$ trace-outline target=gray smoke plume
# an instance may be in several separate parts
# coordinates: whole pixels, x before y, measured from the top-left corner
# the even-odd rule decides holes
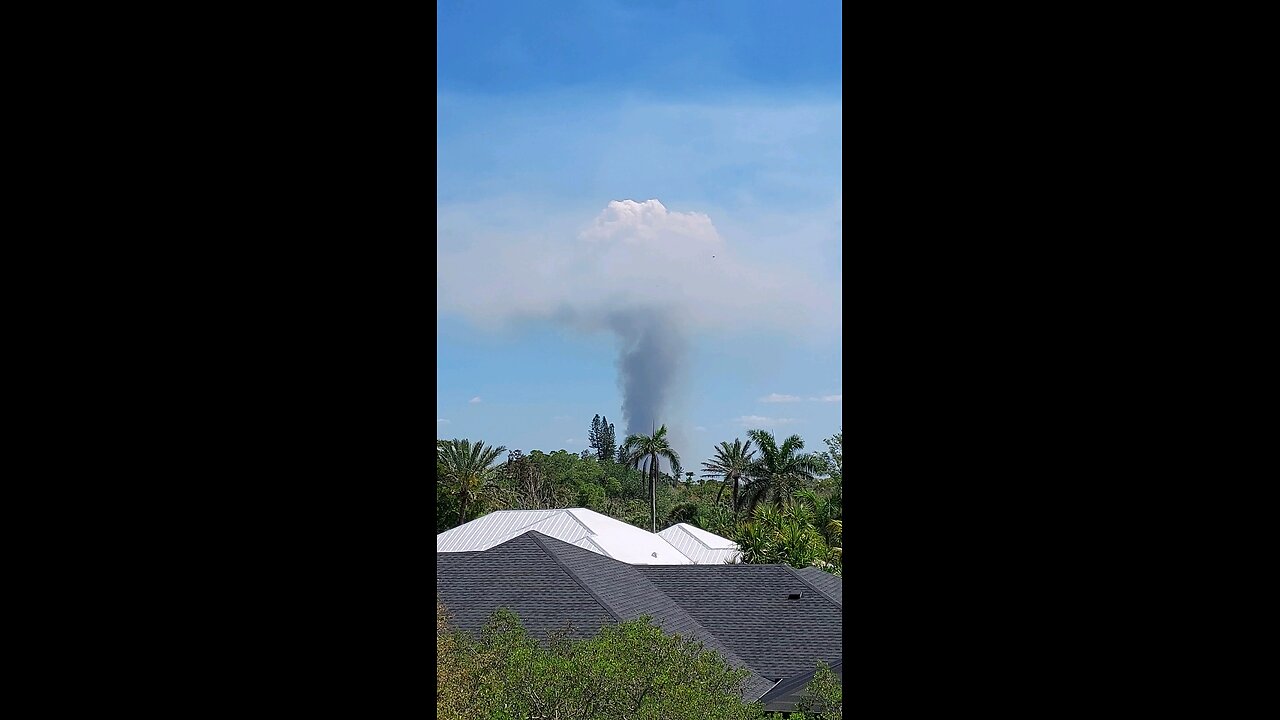
[[[686,332],[672,312],[654,308],[635,308],[611,313],[607,324],[619,337],[620,345],[617,363],[619,387],[623,394],[622,412],[628,434],[637,433],[650,434],[653,428],[669,423],[670,401],[686,356],[687,344]]]
[[[809,278],[787,269],[785,252],[768,263],[749,263],[739,259],[705,213],[671,212],[657,199],[611,201],[576,238],[558,232],[502,234],[455,243],[442,233],[437,245],[437,301],[441,308],[492,326],[544,318],[583,332],[611,331],[619,338],[618,383],[623,396],[622,412],[627,434],[648,433],[665,423],[677,452],[688,449],[690,441],[678,416],[683,406],[676,390],[687,368],[690,338],[738,331],[745,327],[798,333],[815,315],[840,306]]]

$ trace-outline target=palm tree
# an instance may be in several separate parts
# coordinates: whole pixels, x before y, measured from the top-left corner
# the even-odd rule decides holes
[[[748,476],[755,451],[751,447],[750,438],[744,443],[736,438],[732,446],[727,442],[721,442],[713,459],[702,462],[703,477],[707,479],[721,479],[723,482],[714,502],[718,505],[722,493],[726,486],[731,487],[731,507],[736,518],[738,510],[739,482]]]
[[[758,503],[772,499],[773,504],[780,505],[808,481],[812,481],[826,466],[816,454],[796,452],[804,448],[803,440],[797,435],[791,435],[779,446],[772,434],[762,430],[750,430],[747,435],[756,442],[761,455],[752,464],[748,474],[750,481],[747,485],[745,495],[747,512],[752,512]]]
[[[834,550],[838,550],[842,544],[841,538],[842,532],[842,509],[838,498],[833,496],[825,496],[810,489],[803,489],[796,492],[793,497],[797,505],[806,508],[813,516],[813,524],[822,534],[825,542]]]
[[[803,503],[797,503],[775,508],[766,503],[758,506],[745,520],[731,530],[731,537],[739,546],[743,563],[786,564],[796,568],[816,566],[832,571],[839,572],[840,548],[830,548],[815,525],[815,517]]]
[[[473,444],[467,439],[437,440],[438,465],[442,476],[452,483],[452,491],[459,501],[459,525],[466,522],[468,505],[488,495],[496,489],[495,482],[498,468],[493,466],[499,455],[507,450],[504,446],[486,447],[482,441],[477,441]]]
[[[679,456],[671,446],[667,437],[667,429],[664,424],[650,435],[632,434],[627,437],[621,449],[624,459],[624,463],[639,470],[647,458],[648,462],[649,486],[651,501],[651,516],[652,532],[656,533],[656,489],[659,470],[659,458],[665,458],[669,461],[673,474],[678,476],[681,471]]]

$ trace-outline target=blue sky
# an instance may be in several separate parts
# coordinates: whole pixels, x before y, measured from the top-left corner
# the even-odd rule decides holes
[[[437,437],[463,437],[525,450],[583,450],[592,415],[606,414],[624,436],[622,373],[662,390],[630,405],[633,417],[652,416],[669,425],[687,469],[695,470],[718,442],[744,436],[752,426],[802,436],[811,451],[840,428],[842,403],[841,346],[842,113],[840,7],[839,2],[467,2],[443,0],[437,4]],[[649,347],[642,343],[624,369],[619,366],[619,345],[645,336],[657,365],[648,368]]]

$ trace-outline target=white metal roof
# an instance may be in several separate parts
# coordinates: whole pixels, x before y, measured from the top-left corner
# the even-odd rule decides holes
[[[530,530],[538,532],[630,564],[675,565],[691,564],[695,562],[665,538],[599,513],[583,508],[546,510],[518,510],[496,511],[437,535],[437,552],[457,552],[486,550]]]
[[[740,555],[737,544],[728,539],[686,523],[679,523],[659,532],[658,535],[667,541],[696,564],[722,564],[728,562],[738,562]]]

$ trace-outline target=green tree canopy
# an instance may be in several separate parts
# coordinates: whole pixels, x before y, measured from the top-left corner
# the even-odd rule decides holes
[[[842,682],[824,661],[818,661],[816,671],[812,680],[808,683],[796,708],[809,720],[842,720]]]
[[[804,448],[804,443],[799,435],[790,435],[780,446],[772,434],[763,430],[750,430],[747,435],[756,442],[761,456],[753,462],[749,472],[750,478],[745,494],[745,506],[749,513],[761,502],[770,501],[775,505],[780,505],[791,497],[794,492],[802,488],[824,469],[823,461],[814,454],[797,452]]]
[[[624,464],[640,469],[647,464],[651,505],[651,531],[656,533],[657,505],[657,482],[660,459],[665,458],[670,464],[672,473],[677,476],[681,471],[679,456],[670,444],[665,423],[649,436],[634,434],[627,437],[623,445]]]
[[[614,461],[617,452],[616,435],[614,425],[608,422],[607,417],[603,417],[597,414],[593,419],[588,438],[590,447],[595,450],[598,461],[602,463]]]
[[[721,656],[702,647],[701,643],[664,633],[646,617],[605,627],[588,639],[575,640],[560,634],[540,644],[525,631],[516,615],[504,609],[496,612],[477,640],[448,628],[445,611],[438,606],[437,641],[437,716],[451,720],[524,720],[528,718],[560,718],[564,720],[749,720],[762,717],[761,705],[744,703],[740,693],[748,671],[732,668]]]
[[[738,510],[740,484],[750,471],[755,451],[751,447],[751,440],[744,441],[736,438],[732,446],[727,442],[721,442],[712,459],[702,462],[702,477],[706,479],[717,479],[722,481],[720,491],[727,487],[731,487],[731,508],[736,517]],[[715,502],[720,503],[720,493],[718,491]]]
[[[829,475],[839,481],[842,475],[842,430],[832,436],[824,439],[824,443],[829,449],[821,454],[827,464]]]
[[[820,483],[830,494],[833,501],[838,505],[842,502],[842,430],[823,440],[829,450],[819,454],[826,466],[827,478]]]
[[[473,444],[467,439],[437,440],[438,483],[443,479],[448,494],[457,500],[459,511],[459,525],[466,522],[469,508],[479,501],[491,498],[498,492],[496,481],[498,471],[494,464],[500,454],[507,450],[504,446],[488,447],[480,440]]]

